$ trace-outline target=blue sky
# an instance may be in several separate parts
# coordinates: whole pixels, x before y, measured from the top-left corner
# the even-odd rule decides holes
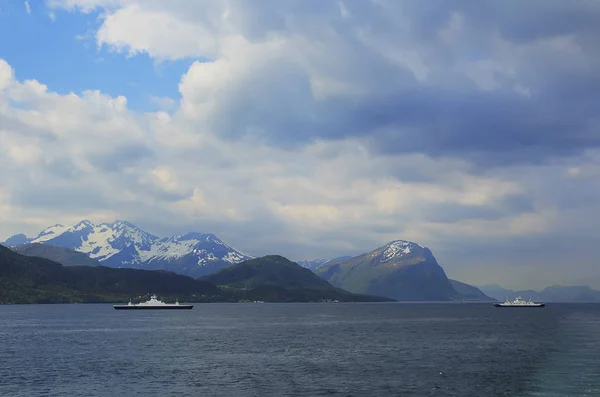
[[[157,106],[152,102],[151,97],[169,97],[175,100],[179,98],[177,87],[182,74],[188,69],[193,60],[186,59],[166,62],[150,59],[147,55],[141,54],[129,57],[111,51],[105,47],[98,48],[93,36],[94,31],[101,25],[100,10],[85,14],[60,9],[50,10],[40,1],[30,1],[30,13],[28,13],[22,0],[10,0],[2,4],[0,11],[0,53],[13,67],[19,80],[36,79],[47,85],[50,90],[63,94],[70,92],[80,93],[86,90],[100,90],[112,96],[124,95],[128,100],[129,107],[133,110],[142,111],[155,110]]]
[[[407,239],[429,247],[450,276],[474,284],[497,282],[506,287],[524,288],[585,282],[599,287],[597,219],[600,215],[600,49],[600,3],[583,0],[461,1],[343,0],[339,1],[247,0],[58,0],[30,1],[30,15],[23,1],[9,0],[0,5],[0,233],[0,241],[21,232],[32,235],[51,224],[127,220],[160,237],[193,231],[214,233],[229,244],[252,255],[281,254],[295,260],[362,254],[395,239]],[[153,98],[172,98],[167,113]]]

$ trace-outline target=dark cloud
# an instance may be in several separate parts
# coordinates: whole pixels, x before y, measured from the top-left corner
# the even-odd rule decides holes
[[[549,158],[579,154],[586,149],[600,146],[600,136],[596,129],[600,123],[597,108],[600,98],[600,50],[588,37],[600,37],[599,5],[589,2],[526,2],[478,3],[459,1],[426,2],[383,2],[383,6],[365,6],[355,2],[347,2],[349,12],[361,11],[346,25],[339,21],[327,28],[336,34],[324,35],[323,40],[335,46],[331,54],[323,54],[327,61],[315,59],[313,64],[331,78],[337,78],[344,84],[356,84],[362,95],[338,95],[322,100],[314,100],[309,83],[310,75],[291,62],[274,63],[240,83],[230,97],[224,100],[213,125],[225,137],[236,138],[243,134],[277,146],[290,147],[309,143],[315,139],[342,139],[348,137],[364,137],[371,141],[373,151],[386,154],[424,153],[428,155],[461,157],[485,167],[518,163],[540,163]],[[413,51],[427,61],[429,80],[418,82],[411,70],[383,55],[406,50]],[[269,15],[274,19],[268,23],[259,18],[255,21],[264,31],[304,29],[301,17],[295,25],[284,18],[287,14],[276,14],[277,7]],[[454,44],[443,43],[439,32],[448,26],[455,11],[464,16],[462,37]],[[381,50],[362,40],[356,30],[363,28],[387,47]],[[544,44],[540,41],[570,34],[570,43]],[[493,40],[498,32],[508,43],[504,49],[495,49]],[[490,88],[479,88],[471,76],[480,72]],[[315,35],[324,31],[318,16],[313,19]],[[481,71],[465,69],[467,63],[479,60],[492,64],[471,64]],[[397,27],[392,24],[407,20],[410,26]],[[325,12],[334,14],[330,4]]]
[[[390,98],[378,112],[375,104],[367,104],[368,108],[375,108],[373,112],[355,112],[368,118],[359,122],[364,125],[383,123],[370,137],[377,151],[390,154],[420,152],[435,156],[458,156],[483,164],[498,164],[516,162],[537,162],[546,157],[578,154],[587,148],[600,146],[600,134],[589,134],[588,125],[596,115],[590,111],[585,119],[565,112],[559,113],[544,108],[542,104],[522,98],[515,94],[495,94],[474,92],[463,96],[447,96],[443,93],[428,92],[429,95],[415,94],[414,101]]]
[[[435,157],[452,156],[464,158],[484,166],[505,165],[513,163],[539,163],[550,157],[576,155],[586,149],[600,146],[600,136],[594,127],[600,125],[596,111],[591,102],[582,102],[580,108],[571,102],[562,110],[556,103],[545,103],[541,100],[524,98],[516,93],[485,93],[474,91],[466,93],[451,93],[429,89],[405,92],[400,92],[395,95],[381,98],[370,98],[359,104],[347,102],[325,103],[313,113],[315,117],[306,117],[295,110],[286,113],[286,103],[282,101],[273,109],[266,112],[259,109],[260,103],[253,102],[246,110],[239,104],[239,117],[224,121],[229,125],[222,131],[231,131],[230,137],[243,130],[241,123],[245,126],[247,133],[256,135],[272,144],[287,146],[307,143],[316,138],[339,139],[350,137],[366,137],[372,149],[381,154],[399,154],[422,153]],[[287,100],[291,109],[295,102],[292,95]]]
[[[461,2],[460,11],[468,15],[469,21],[475,24],[479,21],[480,26],[497,27],[502,37],[516,43],[530,42],[544,38],[573,34],[586,34],[592,31],[598,32],[600,28],[597,22],[600,17],[600,4],[594,1],[582,0],[565,1],[559,0],[530,0],[525,2],[515,1],[498,2],[492,1],[474,3],[465,0]]]

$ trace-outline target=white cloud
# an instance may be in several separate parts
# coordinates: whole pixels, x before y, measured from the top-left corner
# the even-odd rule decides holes
[[[154,57],[161,58],[174,59],[192,56],[215,56],[215,41],[210,31],[204,29],[200,26],[179,20],[169,13],[156,10],[147,10],[135,4],[120,9],[107,15],[101,28],[97,33],[97,39],[98,45],[109,45],[119,52],[127,51],[131,56],[139,52],[144,52]]]
[[[172,98],[166,97],[159,97],[153,96],[150,98],[150,102],[156,106],[159,110],[162,110],[167,111],[172,109],[175,107],[176,103]]]
[[[9,86],[13,84],[14,80],[14,73],[12,67],[4,60],[0,58],[0,95],[4,89],[5,91]]]
[[[24,1],[24,4],[26,12],[29,15],[31,15],[31,8],[29,2],[30,1]]]

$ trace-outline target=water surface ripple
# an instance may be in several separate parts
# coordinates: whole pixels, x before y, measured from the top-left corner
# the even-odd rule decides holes
[[[114,311],[110,305],[20,305],[0,306],[0,396],[211,396],[243,397],[258,396],[600,396],[600,305],[554,304],[542,309],[497,309],[488,304],[405,304],[397,303],[341,304],[268,304],[197,304],[192,311]]]

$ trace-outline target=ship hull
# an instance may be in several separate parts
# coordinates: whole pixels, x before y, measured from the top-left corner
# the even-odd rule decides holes
[[[114,310],[187,310],[192,309],[194,305],[180,305],[166,306],[168,305],[162,306],[150,306],[118,305],[114,305]]]
[[[545,307],[545,304],[543,303],[539,304],[527,305],[515,305],[513,304],[507,305],[499,303],[495,303],[494,306],[495,307],[510,308],[538,308]]]

